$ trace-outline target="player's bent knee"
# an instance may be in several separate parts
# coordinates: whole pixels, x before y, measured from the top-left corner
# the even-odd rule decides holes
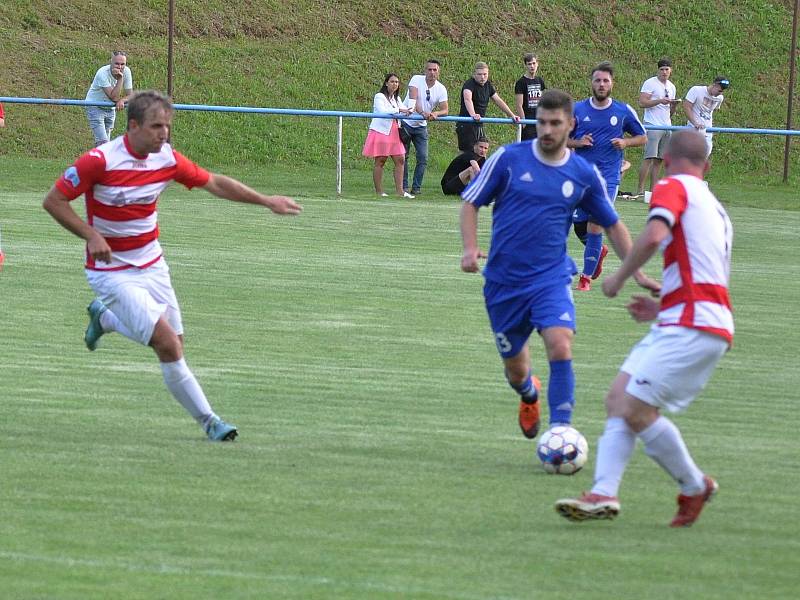
[[[181,337],[176,333],[163,316],[157,323],[150,340],[149,344],[153,349],[161,362],[173,362],[179,360],[183,355],[183,347]]]
[[[659,415],[658,409],[639,400],[627,394],[627,399],[623,416],[626,422],[631,429],[638,433],[642,431],[654,423]]]

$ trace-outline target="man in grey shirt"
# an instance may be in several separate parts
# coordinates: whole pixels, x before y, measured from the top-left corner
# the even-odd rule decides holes
[[[109,64],[103,66],[97,71],[86,95],[85,101],[100,102],[115,102],[115,107],[97,106],[86,106],[87,117],[95,139],[95,146],[98,146],[110,140],[110,135],[114,125],[116,111],[123,109],[126,102],[133,90],[132,76],[131,71],[127,65],[127,56],[125,52],[119,51],[113,51]]]

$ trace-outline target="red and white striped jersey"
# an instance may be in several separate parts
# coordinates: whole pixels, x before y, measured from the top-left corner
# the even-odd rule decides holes
[[[661,243],[664,260],[660,311],[658,317],[660,326],[676,325],[703,330],[722,337],[732,343],[734,324],[728,288],[729,284],[733,230],[731,222],[724,208],[701,179],[688,175],[677,175],[663,179],[655,186],[652,197],[649,218],[661,218],[671,226],[671,235]]]
[[[142,156],[134,153],[126,134],[85,153],[69,168],[54,185],[71,200],[85,193],[87,222],[103,236],[113,251],[111,263],[97,262],[87,253],[86,268],[96,270],[120,270],[134,267],[144,268],[157,262],[162,257],[162,250],[158,241],[157,202],[161,193],[171,181],[175,180],[189,188],[204,186],[210,179],[209,173],[164,143],[160,152]]]

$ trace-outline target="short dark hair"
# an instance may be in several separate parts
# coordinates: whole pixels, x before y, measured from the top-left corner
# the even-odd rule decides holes
[[[603,61],[599,63],[591,70],[590,77],[593,77],[594,73],[598,71],[607,72],[613,77],[614,75],[614,71],[613,64],[609,61]]]
[[[478,137],[473,144],[474,145],[478,143],[490,143],[490,141],[485,135],[481,135],[483,136]]]
[[[147,111],[155,105],[160,105],[165,111],[172,112],[173,108],[170,100],[166,95],[154,90],[147,90],[134,93],[128,102],[127,107],[127,123],[129,128],[132,120],[140,124],[144,122]]]
[[[435,59],[428,59],[426,62],[426,64],[435,64],[441,67],[441,64],[439,60]]]
[[[670,67],[671,69],[672,65],[671,60],[668,58],[664,57],[659,60],[657,64],[658,68],[666,67]]]
[[[537,59],[538,61],[538,57],[534,53],[528,52],[530,53],[525,53],[523,56],[523,62],[526,63],[531,61],[532,60]]]
[[[560,109],[565,111],[571,116],[573,112],[573,99],[569,94],[559,89],[552,88],[545,91],[540,98],[538,108],[549,110],[556,110]]]

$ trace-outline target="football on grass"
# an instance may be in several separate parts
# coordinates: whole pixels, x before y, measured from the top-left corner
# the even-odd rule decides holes
[[[537,445],[537,454],[545,471],[552,474],[572,475],[580,470],[585,464],[588,458],[588,445],[586,440],[580,432],[570,426],[555,426],[544,432],[539,439]]]

